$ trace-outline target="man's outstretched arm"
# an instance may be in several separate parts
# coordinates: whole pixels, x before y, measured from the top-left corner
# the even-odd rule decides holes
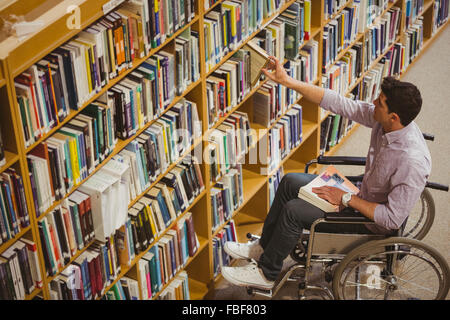
[[[347,98],[330,89],[326,89],[294,79],[288,75],[281,62],[280,63],[276,57],[271,56],[267,69],[262,69],[262,71],[269,79],[296,91],[300,93],[303,97],[309,101],[320,105],[320,107],[371,128],[375,125],[375,121],[373,117],[374,109],[374,105],[363,101],[358,101]]]

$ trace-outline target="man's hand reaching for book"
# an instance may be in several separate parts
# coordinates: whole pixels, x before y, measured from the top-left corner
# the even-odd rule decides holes
[[[276,57],[272,56],[269,57],[269,62],[266,69],[265,67],[261,70],[267,78],[280,84],[286,86],[288,82],[289,76],[284,68],[282,64]]]
[[[311,189],[316,195],[334,205],[338,205],[343,207],[341,202],[343,194],[347,192],[343,190],[336,187],[327,186],[323,186],[321,187],[315,187]]]

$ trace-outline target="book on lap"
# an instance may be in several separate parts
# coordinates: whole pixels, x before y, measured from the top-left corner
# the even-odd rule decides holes
[[[333,166],[331,165],[326,168],[326,170],[319,175],[313,180],[306,185],[300,188],[298,193],[298,197],[314,205],[322,210],[326,212],[335,212],[339,211],[339,205],[334,205],[323,199],[313,192],[312,188],[327,186],[336,187],[345,191],[355,194],[359,194],[359,189],[354,185],[342,174]]]

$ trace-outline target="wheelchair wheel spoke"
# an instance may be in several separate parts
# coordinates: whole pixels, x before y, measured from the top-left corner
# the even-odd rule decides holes
[[[333,282],[335,294],[343,299],[424,299],[428,300],[435,299],[443,299],[447,294],[449,286],[448,274],[449,270],[444,258],[436,251],[419,241],[405,238],[392,238],[392,242],[382,240],[371,245],[363,246],[346,257],[338,267],[335,274],[337,278]]]

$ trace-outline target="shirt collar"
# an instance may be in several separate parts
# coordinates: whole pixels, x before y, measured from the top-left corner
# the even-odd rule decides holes
[[[382,136],[383,140],[387,141],[388,144],[390,144],[403,137],[408,134],[408,133],[413,125],[413,122],[412,122],[405,127],[401,129],[397,130],[387,133]]]

